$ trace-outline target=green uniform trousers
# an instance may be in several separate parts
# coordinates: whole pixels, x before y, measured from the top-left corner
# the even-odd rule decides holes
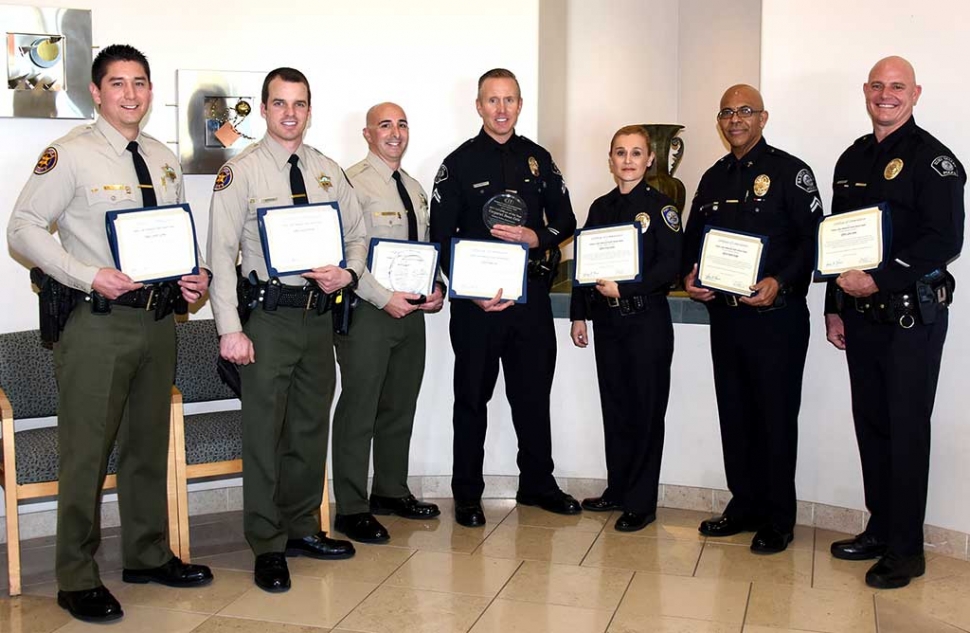
[[[424,373],[426,336],[423,312],[415,311],[400,320],[362,300],[355,311],[353,324],[348,335],[335,337],[337,359],[341,369],[341,394],[334,414],[333,473],[335,498],[341,515],[368,512],[367,482],[371,444],[373,440],[374,471],[373,493],[380,496],[401,497],[410,494],[407,483],[409,448],[417,399]]]
[[[326,469],[329,416],[335,385],[332,315],[281,306],[276,311],[254,310],[243,330],[254,344],[255,362],[241,367],[243,444],[244,530],[254,554],[285,551],[286,539],[303,537],[319,532],[319,512]]]
[[[114,306],[110,314],[92,314],[86,302],[75,308],[54,350],[55,369],[59,392],[58,439],[60,450],[56,558],[56,573],[59,589],[67,591],[89,590],[102,584],[94,557],[100,544],[100,515],[103,484],[111,451],[117,440],[119,454],[118,485],[124,568],[145,569],[160,566],[174,556],[167,544],[167,472],[171,388],[174,380],[176,356],[174,320],[171,316],[156,322],[153,311]]]

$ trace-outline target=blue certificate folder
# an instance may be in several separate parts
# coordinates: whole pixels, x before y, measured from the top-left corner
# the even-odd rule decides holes
[[[752,238],[762,243],[761,254],[755,279],[759,281],[762,279],[763,267],[765,256],[767,250],[769,238],[766,236],[726,229],[712,225],[706,225],[703,231],[700,248],[698,256],[698,274],[695,280],[695,286],[735,296],[755,296],[752,294],[744,294],[717,287],[708,286],[701,283],[700,274],[700,263],[703,259],[705,245],[707,236],[710,231],[715,230],[720,232],[747,238]]]
[[[875,208],[880,209],[882,236],[882,259],[876,267],[865,267],[864,271],[868,272],[882,269],[886,260],[892,244],[892,224],[889,203],[878,203],[838,214],[832,214],[820,218],[816,230],[816,240],[815,259],[813,271],[813,281],[823,281],[838,277],[840,273],[822,273],[819,267],[819,242],[822,223],[826,220],[847,213]]]
[[[438,243],[422,242],[413,242],[405,240],[399,240],[387,238],[381,238],[373,237],[371,239],[368,253],[367,268],[373,274],[375,273],[373,264],[375,249],[379,244],[401,244],[434,249],[435,255],[432,277],[430,287],[427,292],[420,294],[425,294],[429,296],[433,293],[434,281],[437,271],[439,263],[440,247]]]
[[[155,207],[150,207],[117,211],[108,211],[105,215],[106,234],[114,263],[116,268],[131,276],[134,271],[129,266],[127,271],[125,264],[122,260],[122,254],[118,242],[119,230],[116,225],[120,222],[134,218],[133,214],[139,214],[149,212],[180,209],[188,216],[188,220],[191,230],[192,268],[168,275],[136,279],[137,274],[131,277],[137,281],[148,284],[177,279],[189,274],[199,274],[197,238],[193,215],[188,204],[180,204]]]
[[[266,216],[291,211],[316,211],[320,212],[320,226],[308,227],[309,232],[319,233],[318,229],[330,221],[337,235],[327,232],[326,237],[332,240],[334,249],[339,241],[339,261],[328,262],[342,268],[346,266],[342,222],[338,203],[332,201],[305,205],[284,205],[257,209],[257,219],[261,245],[269,277],[280,277],[300,274],[325,265],[323,261],[327,244],[320,242],[308,244],[290,244],[285,255],[278,253],[275,261],[272,256],[268,231],[273,233],[272,223]],[[300,232],[294,232],[293,237],[299,237]],[[290,248],[296,249],[295,253]]]
[[[587,227],[575,231],[574,237],[575,253],[575,260],[576,264],[574,268],[573,286],[595,286],[597,282],[580,282],[578,275],[580,268],[579,264],[581,255],[581,242],[580,238],[581,234],[590,231],[598,231],[604,229],[615,229],[623,227],[632,227],[636,235],[635,247],[636,251],[636,271],[635,276],[621,279],[613,279],[618,283],[640,282],[642,278],[642,273],[643,259],[641,224],[638,222],[631,222],[618,224]]]
[[[455,279],[456,250],[460,244],[472,245],[479,244],[492,246],[501,245],[511,248],[516,247],[521,249],[521,279],[519,288],[520,294],[515,303],[523,304],[527,302],[527,285],[528,257],[529,249],[528,244],[516,242],[506,242],[495,240],[476,240],[452,238],[451,243],[451,251],[450,268],[448,277],[450,282],[449,297],[460,299],[494,299],[495,291],[487,296],[481,294],[468,294],[461,291],[466,285],[461,278]],[[503,292],[503,296],[508,296],[508,292]]]

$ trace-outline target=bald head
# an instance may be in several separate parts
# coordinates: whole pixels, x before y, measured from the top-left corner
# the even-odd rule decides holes
[[[730,146],[733,154],[740,159],[756,146],[762,138],[763,129],[769,117],[758,89],[746,84],[738,84],[727,89],[721,99],[718,117],[718,124],[725,139]]]
[[[363,135],[368,144],[370,151],[379,157],[393,169],[398,169],[409,140],[409,130],[406,115],[402,108],[396,104],[389,102],[384,102],[371,107],[366,113],[366,126],[363,130]]]
[[[867,109],[873,125],[873,132],[878,142],[901,127],[912,118],[913,109],[921,94],[921,87],[916,82],[914,67],[905,59],[896,55],[879,60],[870,71],[867,82],[863,86]]]
[[[727,89],[721,99],[721,108],[730,107],[724,104],[728,101],[740,100],[755,110],[764,110],[764,105],[762,97],[759,91],[750,85],[744,84],[737,84]]]

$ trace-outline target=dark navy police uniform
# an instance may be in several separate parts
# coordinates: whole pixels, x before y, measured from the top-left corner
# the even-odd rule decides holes
[[[768,236],[761,277],[775,277],[781,288],[773,306],[762,308],[748,306],[720,292],[709,303],[711,347],[726,476],[732,498],[723,514],[754,529],[766,526],[791,533],[796,519],[795,473],[797,449],[797,426],[803,373],[809,338],[809,315],[805,299],[813,267],[816,225],[822,209],[812,171],[803,161],[760,140],[740,161],[731,153],[719,160],[703,175],[692,203],[685,236],[685,273],[696,263],[705,225]]]
[[[672,200],[643,181],[626,195],[616,189],[594,201],[590,208],[585,228],[625,223],[638,222],[641,228],[641,251],[643,255],[640,281],[619,283],[620,300],[606,299],[593,287],[573,287],[570,315],[571,321],[592,319],[595,333],[594,347],[603,419],[608,476],[607,487],[602,497],[623,506],[625,511],[640,514],[655,514],[673,353],[673,329],[666,293],[676,280],[681,265],[683,236],[678,213]]]
[[[864,479],[866,505],[871,514],[865,533],[888,546],[889,553],[905,556],[922,554],[930,452],[930,423],[948,321],[947,306],[952,296],[952,277],[944,270],[948,261],[958,256],[963,243],[965,170],[950,150],[911,119],[879,143],[871,133],[860,138],[842,154],[835,168],[832,209],[835,214],[887,202],[892,224],[891,246],[881,269],[870,273],[880,292],[861,300],[845,296],[830,281],[826,299],[826,313],[840,313],[843,320],[854,417]],[[922,296],[916,285],[925,279]]]
[[[549,403],[557,352],[547,277],[529,274],[526,303],[488,314],[470,300],[451,300],[450,334],[455,356],[454,385],[454,444],[452,489],[457,504],[478,502],[484,490],[483,467],[488,403],[493,393],[501,358],[508,398],[518,440],[519,494],[539,495],[559,490],[553,476]],[[538,261],[546,249],[554,249],[574,232],[576,223],[563,177],[546,149],[515,133],[504,145],[494,141],[484,130],[447,156],[436,177],[431,206],[431,241],[441,244],[441,265],[446,275],[450,270],[450,246],[452,237],[471,239],[493,239],[483,219],[482,208],[494,195],[511,189],[524,199],[529,209],[526,225],[537,233],[540,246],[530,252],[530,261]]]

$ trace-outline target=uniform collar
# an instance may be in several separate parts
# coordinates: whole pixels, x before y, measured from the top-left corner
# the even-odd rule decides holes
[[[506,143],[499,143],[486,132],[483,125],[480,131],[478,138],[488,146],[496,149],[503,150],[506,148],[513,149],[518,143],[520,138],[514,131]]]
[[[99,117],[94,124],[96,129],[101,132],[117,155],[120,156],[124,154],[130,141],[108,122],[105,118]],[[142,141],[143,141],[141,130],[135,140],[145,153]]]
[[[739,159],[735,157],[733,153],[730,153],[725,156],[726,162],[729,166],[740,164],[746,166],[757,162],[760,157],[767,151],[768,146],[764,137],[762,137],[755,146]]]
[[[915,116],[911,116],[904,124],[887,136],[882,141],[877,142],[874,134],[870,135],[870,143],[881,152],[891,151],[899,142],[903,138],[910,135],[916,128]]]
[[[611,193],[612,200],[633,200],[642,197],[650,188],[645,176],[628,194],[622,194],[620,191],[618,186],[613,189]]]
[[[281,145],[280,143],[267,133],[261,141],[261,145],[267,149],[271,155],[280,172],[284,170],[292,153]],[[306,153],[305,144],[301,143],[294,153],[298,156],[301,163],[306,164]]]
[[[392,180],[394,170],[381,158],[371,151],[369,151],[365,160],[377,173],[384,181],[386,183]],[[402,173],[406,173],[401,169],[398,170]]]

